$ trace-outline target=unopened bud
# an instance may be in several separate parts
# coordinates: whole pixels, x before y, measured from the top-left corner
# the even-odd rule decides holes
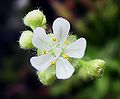
[[[30,11],[24,18],[24,24],[27,26],[31,27],[33,30],[38,27],[42,27],[45,28],[46,24],[46,18],[44,14],[42,14],[44,13],[39,10],[32,10],[34,11]]]
[[[23,31],[20,37],[19,42],[21,48],[26,49],[32,49],[33,48],[32,41],[33,33],[30,31]]]
[[[50,85],[56,80],[55,71],[55,66],[51,65],[49,68],[42,72],[38,71],[37,72],[38,77],[41,82],[45,85]]]
[[[76,67],[79,69],[78,74],[80,77],[85,79],[89,77],[93,78],[96,77],[101,77],[104,71],[105,66],[104,65],[105,63],[106,62],[100,59],[93,59],[95,60],[87,61],[79,60],[76,66]]]
[[[105,68],[104,63],[105,65],[105,61],[104,61],[100,59],[94,59],[96,60],[92,60],[87,62],[88,70],[88,75],[92,77],[101,77],[103,73]]]

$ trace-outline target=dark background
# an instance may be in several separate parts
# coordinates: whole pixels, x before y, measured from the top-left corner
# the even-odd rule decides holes
[[[0,3],[0,99],[29,99],[48,98],[81,99],[120,99],[120,9],[120,0],[1,0]],[[20,49],[18,41],[22,31],[30,28],[24,26],[22,18],[30,11],[35,9],[39,9],[43,11],[47,19],[47,23],[51,26],[53,22],[57,17],[61,16],[69,20],[71,24],[71,32],[79,37],[82,36],[86,37],[88,44],[86,54],[84,59],[89,60],[97,58],[105,59],[106,63],[106,67],[105,72],[102,78],[94,79],[89,79],[85,80],[77,79],[73,81],[59,81],[54,84],[50,86],[45,86],[41,84],[36,75],[34,68],[30,65],[29,60],[33,53],[34,52]]]

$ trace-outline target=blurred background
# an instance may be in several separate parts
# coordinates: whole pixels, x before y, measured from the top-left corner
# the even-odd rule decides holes
[[[120,99],[120,0],[0,0],[0,99],[50,99],[62,99],[60,98],[67,99]],[[46,16],[48,24],[52,25],[53,21],[58,17],[61,16],[69,20],[71,24],[71,30],[72,34],[76,34],[79,37],[83,36],[87,39],[88,43],[86,53],[84,59],[89,60],[93,59],[100,58],[106,61],[106,68],[103,77],[96,79],[82,79],[76,78],[71,80],[59,81],[50,86],[45,86],[39,81],[34,68],[30,64],[29,60],[33,53],[32,51],[28,51],[20,49],[18,42],[20,34],[23,30],[30,29],[24,25],[22,19],[27,13],[34,9],[38,9],[42,10]]]

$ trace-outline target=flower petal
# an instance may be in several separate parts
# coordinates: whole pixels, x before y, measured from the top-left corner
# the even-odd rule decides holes
[[[74,72],[74,68],[69,62],[69,61],[61,57],[57,60],[56,65],[56,75],[58,79],[67,79],[71,77]]]
[[[65,52],[69,57],[80,58],[82,58],[84,55],[86,47],[86,39],[85,38],[81,38],[77,40],[78,41],[73,42],[66,47]]]
[[[53,51],[57,59],[59,57],[62,51],[62,49],[60,48],[55,48]]]
[[[34,32],[32,42],[35,47],[42,49],[50,49],[52,44],[52,43],[50,39],[47,35],[44,29],[40,27],[39,27],[35,29]]]
[[[51,64],[51,62],[55,60],[55,57],[50,54],[46,54],[44,55],[33,57],[30,59],[31,65],[35,68],[40,71],[43,71],[47,69]]]
[[[63,42],[67,39],[70,28],[70,24],[66,19],[62,18],[57,18],[53,23],[53,33],[55,34],[59,41],[63,41]]]

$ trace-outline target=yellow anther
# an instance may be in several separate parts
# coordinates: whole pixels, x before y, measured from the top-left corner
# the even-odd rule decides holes
[[[53,61],[52,60],[51,65],[53,65],[57,62],[55,61]]]
[[[67,41],[65,41],[64,44],[67,45],[70,43]]]
[[[52,39],[53,42],[56,42],[56,38],[54,36]]]
[[[66,59],[68,59],[69,56],[66,54],[61,55]]]
[[[47,51],[45,50],[43,50],[43,54],[47,54]]]

